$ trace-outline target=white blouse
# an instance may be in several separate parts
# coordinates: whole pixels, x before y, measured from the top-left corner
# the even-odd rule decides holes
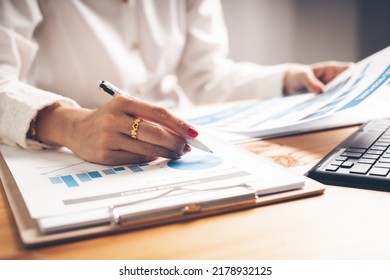
[[[131,1],[115,0],[35,0],[0,0],[0,142],[27,148],[38,145],[25,138],[30,123],[39,110],[56,102],[89,108],[96,108],[109,101],[110,97],[97,89],[97,80],[107,80],[128,92],[143,99],[169,107],[252,98],[264,98],[281,95],[283,77],[286,69],[286,65],[262,66],[246,62],[234,62],[228,58],[227,35],[220,2],[215,0],[135,0]]]

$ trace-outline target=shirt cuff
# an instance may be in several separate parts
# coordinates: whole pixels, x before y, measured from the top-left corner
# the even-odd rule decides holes
[[[0,132],[1,142],[8,145],[17,146],[30,149],[40,149],[50,147],[50,146],[44,144],[27,138],[27,133],[30,127],[30,124],[40,110],[56,103],[67,106],[74,107],[80,107],[76,102],[70,99],[54,93],[46,91],[30,86],[19,81],[14,81],[1,85],[0,102],[1,106],[0,119]]]

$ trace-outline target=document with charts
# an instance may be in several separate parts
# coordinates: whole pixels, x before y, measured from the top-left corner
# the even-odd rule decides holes
[[[342,73],[326,86],[322,94],[309,93],[285,97],[274,98],[263,101],[254,101],[232,105],[221,109],[213,109],[207,108],[207,111],[198,111],[182,115],[195,125],[203,126],[217,135],[234,142],[239,142],[249,137],[260,138],[266,138],[299,133],[361,123],[371,119],[390,116],[387,104],[389,100],[384,96],[378,96],[385,101],[375,100],[374,95],[390,82],[390,46],[364,59]]]
[[[107,166],[95,164],[82,160],[66,149],[54,150],[24,150],[16,147],[0,146],[1,153],[13,176],[31,216],[38,224],[43,234],[102,224],[117,224],[122,222],[142,224],[145,220],[158,217],[162,213],[177,211],[171,215],[189,214],[197,210],[217,209],[240,203],[256,204],[256,197],[276,193],[305,188],[304,177],[297,176],[263,161],[251,154],[207,135],[203,135],[202,139],[214,152],[207,153],[194,148],[191,152],[176,160],[159,159],[153,162],[133,165]]]

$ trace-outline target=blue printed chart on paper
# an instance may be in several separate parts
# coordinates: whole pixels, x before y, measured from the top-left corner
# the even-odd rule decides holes
[[[24,150],[20,148],[0,145],[0,150],[19,188],[32,217],[36,218],[77,213],[82,211],[114,207],[118,205],[130,205],[134,208],[155,206],[162,202],[166,204],[186,201],[208,199],[217,197],[222,192],[234,194],[239,189],[243,190],[243,183],[256,182],[256,192],[269,192],[299,188],[305,184],[302,178],[267,164],[252,156],[230,145],[205,135],[199,135],[206,144],[212,149],[214,153],[206,153],[195,148],[178,160],[160,159],[149,163],[108,166],[90,163],[82,160],[66,149],[54,150]]]
[[[322,94],[307,93],[288,97],[278,97],[261,101],[257,101],[235,105],[212,112],[184,116],[193,124],[215,129],[224,132],[230,132],[243,135],[250,137],[263,137],[286,134],[290,130],[293,132],[298,132],[309,123],[329,117],[346,111],[349,109],[358,109],[359,105],[363,104],[369,99],[390,81],[390,47],[387,48],[357,63],[347,70],[342,73],[326,86]],[[387,107],[382,109],[388,111]],[[343,123],[343,125],[348,125],[348,123]]]

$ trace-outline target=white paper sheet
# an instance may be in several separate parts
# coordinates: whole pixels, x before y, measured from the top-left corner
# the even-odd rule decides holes
[[[219,131],[224,138],[233,142],[239,142],[248,137],[254,137],[263,138],[303,132],[305,126],[313,126],[309,124],[320,120],[319,124],[323,124],[322,120],[341,113],[345,116],[344,111],[356,111],[390,81],[390,47],[387,48],[361,61],[340,75],[325,87],[325,91],[321,94],[310,93],[286,97],[275,98],[263,101],[257,101],[235,105],[215,111],[211,109],[207,113],[194,111],[182,115],[195,125],[203,126],[212,131]],[[381,112],[377,112],[377,117],[382,117]],[[341,120],[340,125],[348,125],[343,121]],[[234,132],[242,137],[234,136]],[[332,126],[338,126],[336,121]],[[367,113],[362,110],[362,114]]]
[[[66,149],[56,150],[24,150],[16,147],[0,146],[1,152],[15,179],[32,218],[46,218],[92,210],[91,215],[99,214],[100,209],[109,209],[113,207],[130,205],[134,211],[150,207],[167,206],[183,202],[200,201],[216,198],[221,195],[233,194],[240,191],[238,185],[245,183],[252,183],[254,191],[259,194],[265,194],[280,191],[300,188],[304,186],[303,178],[264,162],[250,154],[213,138],[203,135],[203,140],[215,153],[208,153],[195,149],[178,160],[174,161],[161,159],[145,164],[117,166],[106,166],[90,163],[82,160]]]

